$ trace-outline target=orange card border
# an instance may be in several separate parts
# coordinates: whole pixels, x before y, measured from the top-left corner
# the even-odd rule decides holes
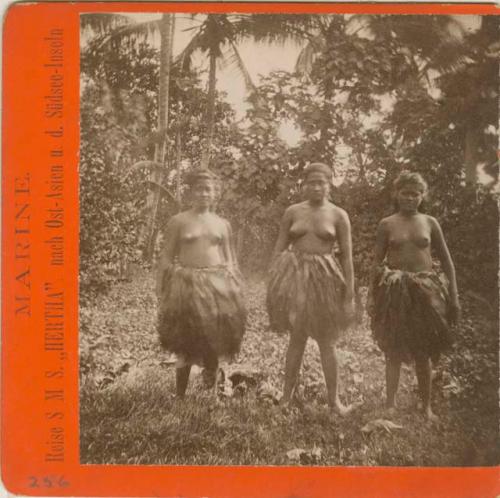
[[[498,15],[500,10],[492,4],[378,3],[96,3],[87,2],[73,3],[16,3],[9,8],[4,22],[3,45],[3,144],[2,191],[3,195],[2,308],[2,414],[1,427],[2,449],[2,479],[7,489],[14,494],[64,496],[135,496],[302,497],[442,497],[485,498],[500,495],[499,468],[232,467],[79,465],[78,390],[78,235],[79,219],[78,194],[79,106],[79,14],[86,12],[268,12],[460,14]],[[63,291],[64,343],[61,350],[46,350],[47,302],[61,297]],[[63,237],[65,259],[62,266],[50,263],[50,244],[59,236]],[[48,454],[59,455],[57,426],[64,432],[64,461],[47,461]],[[63,165],[64,181],[60,197],[46,195],[57,191],[57,167],[59,163]],[[62,116],[57,112],[59,99],[53,92],[57,79],[63,82]],[[55,391],[64,390],[64,400],[46,399],[48,390]],[[62,64],[56,52],[58,39],[62,39]],[[63,228],[56,220],[59,213],[63,213]],[[62,159],[54,151],[63,150]],[[58,137],[59,126],[64,134]]]

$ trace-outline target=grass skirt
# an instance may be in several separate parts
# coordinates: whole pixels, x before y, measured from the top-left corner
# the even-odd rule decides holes
[[[231,359],[239,351],[245,327],[246,313],[242,297],[240,281],[226,266],[218,266],[203,268],[192,268],[173,265],[165,271],[163,282],[163,290],[160,304],[158,328],[161,343],[164,348],[176,354],[182,362],[204,366],[213,365],[214,358]]]
[[[414,273],[392,269],[384,266],[377,270],[373,288],[373,302],[371,312],[371,326],[375,340],[383,352],[408,363],[419,356],[431,357],[435,361],[439,358],[440,354],[451,345],[452,339],[448,322],[448,286],[445,276],[432,271]]]
[[[345,293],[345,281],[341,267],[333,254],[310,254],[287,250],[280,254],[272,264],[267,292],[267,305],[271,328],[277,332],[288,332],[309,336],[317,340],[327,340],[335,341],[347,324],[343,307],[343,297]]]

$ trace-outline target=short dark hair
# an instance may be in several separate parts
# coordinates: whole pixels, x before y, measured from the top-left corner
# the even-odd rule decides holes
[[[424,194],[426,194],[428,190],[428,185],[420,173],[403,170],[396,179],[393,183],[394,190],[398,191],[406,185],[417,185],[421,186]]]
[[[186,184],[192,187],[198,182],[204,180],[217,181],[218,179],[217,175],[210,170],[206,168],[198,168],[188,172],[186,176]]]
[[[303,178],[306,179],[310,174],[315,173],[320,173],[324,174],[327,178],[329,182],[332,180],[332,171],[330,167],[323,163],[319,162],[315,162],[310,164],[304,169],[303,174]]]

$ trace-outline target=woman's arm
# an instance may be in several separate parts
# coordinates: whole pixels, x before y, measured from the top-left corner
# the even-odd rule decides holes
[[[382,263],[386,257],[388,245],[388,222],[384,219],[378,224],[376,233],[375,252],[373,261],[373,265],[370,272],[370,283],[368,297],[368,310],[372,310],[374,305],[374,289],[375,291],[377,269]]]
[[[289,230],[293,220],[293,213],[292,206],[286,209],[281,221],[279,232],[277,240],[275,244],[272,256],[272,261],[282,252],[288,247],[290,243],[289,234]]]
[[[428,216],[431,224],[431,246],[435,251],[441,263],[443,270],[449,281],[449,289],[452,312],[452,317],[453,321],[457,321],[459,317],[459,311],[460,307],[458,299],[458,293],[455,268],[441,228],[439,223],[434,217]]]
[[[352,248],[351,227],[349,217],[345,211],[341,210],[339,219],[337,223],[336,230],[338,236],[338,240],[340,252],[340,262],[345,275],[346,285],[345,303],[352,303],[354,295],[354,273],[352,255]]]
[[[156,286],[157,297],[160,297],[163,290],[163,283],[165,270],[172,264],[178,248],[179,229],[180,224],[177,216],[173,216],[167,225],[164,236],[164,245],[160,254],[158,264]]]
[[[222,249],[222,253],[224,260],[228,265],[232,265],[237,266],[236,254],[235,252],[233,236],[232,228],[228,220],[223,219],[225,226],[226,230],[223,238]]]
[[[373,272],[379,266],[381,265],[385,258],[387,253],[388,243],[388,231],[387,222],[384,218],[378,225],[376,234],[375,251],[373,266]]]

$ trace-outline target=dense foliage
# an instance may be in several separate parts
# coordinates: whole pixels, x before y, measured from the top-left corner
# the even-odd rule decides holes
[[[155,145],[161,139],[161,131],[156,129],[158,72],[157,50],[144,43],[117,46],[103,57],[97,58],[92,46],[82,54],[81,142],[80,161],[80,259],[81,291],[84,298],[106,290],[111,283],[127,275],[129,266],[145,263],[143,255],[147,237],[147,219],[151,206],[150,190],[158,187],[153,175],[156,165],[152,162]],[[166,162],[160,177],[163,196],[156,216],[157,230],[161,230],[167,219],[181,208],[182,200],[176,191],[179,160],[176,148],[182,138],[182,158],[189,164],[197,164],[201,155],[203,130],[203,114],[207,99],[197,75],[176,72],[174,76],[176,84],[171,87],[170,125],[166,135]],[[233,113],[229,105],[218,99],[216,103],[216,143],[221,151],[230,145]]]
[[[243,124],[237,125],[234,112],[221,94],[215,94],[211,167],[220,174],[222,189],[219,209],[233,224],[239,256],[244,269],[253,272],[265,270],[285,206],[300,199],[300,173],[308,162],[321,160],[331,165],[337,181],[331,199],[347,210],[352,220],[355,269],[361,284],[367,280],[377,222],[392,211],[391,184],[401,169],[409,168],[423,173],[432,188],[424,209],[440,220],[455,260],[461,287],[494,295],[497,284],[498,250],[498,211],[492,187],[497,178],[496,161],[498,114],[498,57],[492,51],[498,35],[497,17],[483,18],[480,28],[468,34],[446,16],[265,16],[258,19],[253,35],[261,40],[303,39],[304,49],[299,58],[296,73],[274,73],[262,78],[254,93],[249,96],[250,107]],[[102,43],[89,43],[82,53],[81,158],[81,279],[83,296],[100,289],[121,276],[129,263],[140,263],[147,236],[144,223],[151,206],[147,188],[161,188],[162,200],[155,218],[158,231],[171,214],[178,210],[181,193],[178,173],[198,164],[203,153],[209,98],[197,71],[174,64],[171,71],[168,130],[156,130],[158,74],[158,51],[152,42],[128,40],[105,51]],[[153,161],[155,144],[166,138],[166,152],[159,187],[152,183],[151,166],[138,161]],[[291,146],[281,138],[280,127],[292,123],[302,132],[299,142]],[[473,182],[477,163],[483,164],[485,187]],[[251,18],[246,21],[244,36],[252,36]]]
[[[136,24],[125,16],[83,15],[80,177],[80,451],[84,464],[361,465],[485,466],[498,464],[498,322],[496,310],[498,258],[497,158],[498,112],[498,20],[492,15],[469,33],[448,16],[217,15],[199,18],[188,50],[165,69],[157,23]],[[345,419],[331,416],[326,406],[325,387],[316,343],[309,341],[304,355],[296,406],[286,410],[278,407],[287,337],[270,333],[265,304],[265,284],[258,274],[266,270],[285,207],[301,199],[301,174],[307,163],[320,160],[330,165],[335,177],[331,200],[348,211],[351,220],[355,271],[359,287],[368,283],[377,222],[393,212],[392,182],[403,168],[420,171],[431,186],[423,210],[439,219],[457,268],[463,316],[455,330],[456,344],[434,369],[433,400],[440,418],[439,425],[425,424],[415,410],[416,384],[408,369],[403,368],[399,393],[400,408],[393,416],[383,410],[384,358],[370,336],[364,289],[358,293],[357,322],[339,342],[340,397],[347,402],[364,400],[364,406]],[[244,289],[248,315],[245,337],[237,362],[225,368],[224,382],[219,386],[219,404],[202,391],[200,378],[194,371],[187,396],[181,404],[173,401],[175,360],[159,346],[155,325],[154,270],[150,256],[162,245],[162,229],[171,215],[190,206],[181,176],[211,156],[211,167],[221,177],[217,210],[232,223],[239,260],[248,278]],[[235,42],[241,38],[270,43],[295,41],[302,48],[294,72],[276,72],[262,76],[256,86],[247,78],[249,106],[244,120],[237,121],[237,112],[215,88],[216,66],[228,52],[238,58]],[[208,76],[194,69],[195,53],[210,60]],[[161,75],[169,73],[169,97],[158,98]],[[295,127],[298,140],[286,139],[286,130]],[[168,116],[161,125],[161,107],[166,104]],[[236,60],[244,75],[243,60]]]

